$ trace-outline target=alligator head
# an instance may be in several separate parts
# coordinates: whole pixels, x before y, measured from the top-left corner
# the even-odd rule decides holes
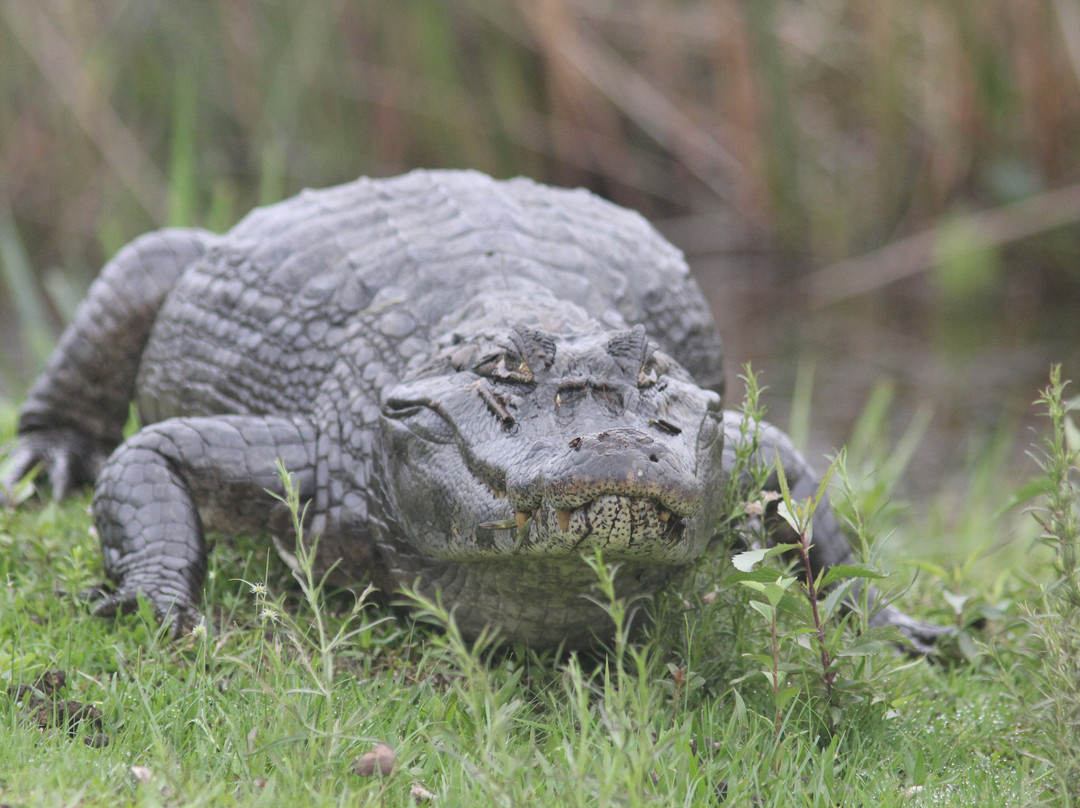
[[[415,363],[404,380],[383,392],[381,417],[386,449],[381,483],[399,533],[407,537],[412,550],[432,559],[462,561],[512,557],[544,558],[573,557],[600,547],[606,560],[672,567],[682,566],[699,556],[715,532],[721,475],[721,396],[696,385],[688,373],[650,340],[642,326],[610,328],[567,303],[518,305],[505,301],[459,316],[437,342],[435,354]]]

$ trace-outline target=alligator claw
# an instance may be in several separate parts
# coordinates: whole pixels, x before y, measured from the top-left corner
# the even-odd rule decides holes
[[[54,498],[63,499],[76,488],[93,483],[109,452],[102,443],[71,429],[49,429],[27,432],[19,436],[16,444],[0,472],[0,497],[10,501],[10,494],[20,482],[38,468],[43,470]]]
[[[176,641],[189,632],[204,619],[198,609],[184,600],[142,588],[134,589],[123,587],[111,593],[105,587],[96,586],[82,592],[85,598],[94,604],[91,611],[95,617],[112,617],[138,612],[140,598],[147,600],[153,605],[156,618],[160,624],[167,626],[170,637]]]
[[[870,617],[869,622],[870,626],[895,626],[904,636],[906,641],[901,650],[920,655],[928,655],[932,654],[938,641],[943,637],[955,632],[952,628],[917,620],[890,606],[885,606]]]

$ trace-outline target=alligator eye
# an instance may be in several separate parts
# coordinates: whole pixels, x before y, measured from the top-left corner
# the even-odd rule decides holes
[[[485,356],[474,369],[477,374],[494,380],[522,384],[533,384],[534,378],[532,371],[522,357],[512,351],[507,350]]]

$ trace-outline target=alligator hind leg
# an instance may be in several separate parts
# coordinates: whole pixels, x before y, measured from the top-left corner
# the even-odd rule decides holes
[[[7,472],[0,483],[7,490],[37,465],[42,466],[55,497],[62,498],[73,488],[93,482],[106,456],[120,441],[134,389],[140,358],[158,309],[180,273],[202,255],[216,236],[203,230],[171,229],[147,234],[127,245],[105,266],[62,337],[43,373],[34,385],[20,413],[16,443]]]
[[[804,500],[816,494],[820,478],[796,449],[787,435],[772,425],[760,421],[748,436],[742,432],[742,414],[725,410],[723,424],[725,441],[724,464],[729,470],[735,466],[736,448],[747,439],[757,442],[749,464],[773,468],[763,487],[764,491],[780,493],[779,478],[774,466],[778,458],[783,468],[792,498],[796,500]],[[830,567],[854,562],[849,543],[840,528],[826,496],[822,499],[813,517],[813,542],[808,555],[814,577]],[[893,625],[903,633],[911,649],[919,653],[930,653],[935,642],[950,630],[940,626],[914,619],[891,606],[880,604],[880,594],[872,587],[867,587],[871,613],[869,621],[872,626]],[[772,543],[793,543],[799,540],[792,528],[771,509],[766,515],[766,523]],[[754,482],[748,469],[740,482],[748,498],[758,493],[749,489]]]
[[[267,492],[281,493],[284,489],[276,467],[279,459],[296,478],[302,502],[315,498],[315,428],[302,420],[277,417],[231,415],[165,420],[142,430],[117,448],[103,468],[95,490],[94,515],[102,546],[106,572],[118,588],[111,594],[98,593],[94,614],[109,616],[135,609],[140,594],[153,603],[159,619],[170,623],[174,637],[195,626],[200,618],[198,606],[207,566],[207,551],[203,528],[234,532],[265,532],[289,526],[288,510]]]

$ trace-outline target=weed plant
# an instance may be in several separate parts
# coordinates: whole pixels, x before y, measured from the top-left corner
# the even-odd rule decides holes
[[[1038,402],[1046,411],[1052,427],[1033,456],[1043,473],[1021,497],[1039,490],[1044,496],[1033,512],[1041,531],[1039,539],[1053,550],[1055,575],[1028,604],[1027,621],[1042,648],[1032,661],[1036,662],[1032,680],[1039,697],[1034,714],[1033,729],[1038,748],[1045,759],[1055,763],[1057,785],[1063,804],[1075,804],[1080,798],[1080,486],[1077,481],[1080,435],[1071,414],[1080,408],[1080,400],[1065,398],[1067,382],[1062,381],[1059,367],[1053,367],[1049,386],[1042,393]]]

